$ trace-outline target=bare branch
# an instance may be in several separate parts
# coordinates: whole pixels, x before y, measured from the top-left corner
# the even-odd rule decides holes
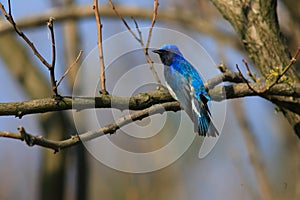
[[[9,3],[9,15],[6,11],[2,3],[0,3],[0,7],[1,11],[4,15],[6,19],[10,22],[13,27],[15,31],[29,46],[32,50],[34,54],[47,68],[51,68],[51,66],[44,58],[39,52],[36,48],[35,46],[30,40],[20,29],[16,24],[11,14],[11,8],[10,1],[8,1]]]
[[[51,44],[52,48],[52,57],[51,68],[55,69],[53,68],[55,68],[56,58],[56,52],[55,43],[54,30],[53,23],[55,19],[52,17],[50,17],[48,22],[47,23],[47,27],[49,28],[50,32],[51,39],[52,45]]]
[[[141,38],[140,36],[140,38],[135,34],[126,21],[116,8],[114,4],[111,0],[108,0],[108,2],[110,6],[116,15],[120,18],[127,29],[136,40],[140,43],[142,43],[143,42]],[[135,24],[137,25],[136,21],[134,19]]]
[[[137,31],[139,36],[136,38],[135,38],[138,42],[139,40],[139,43],[143,44],[143,39],[142,32],[141,32],[137,22],[135,18],[133,17],[130,18],[134,21],[135,27]]]
[[[56,87],[58,87],[62,81],[68,74],[73,67],[74,66],[77,64],[83,52],[83,50],[80,50],[80,51],[74,62],[70,65],[62,76],[57,83]]]
[[[249,89],[253,91],[254,93],[258,94],[261,92],[257,92],[254,88],[253,89],[249,82],[244,76],[239,68],[237,64],[236,63],[236,67],[239,73],[239,74],[247,85]]]
[[[46,61],[36,48],[35,46],[23,32],[19,29],[12,16],[11,10],[11,6],[10,1],[8,1],[9,13],[7,13],[2,3],[0,3],[0,8],[2,12],[6,18],[13,26],[16,33],[27,43],[34,53],[39,60],[49,69],[52,88],[53,91],[55,96],[59,96],[57,92],[56,82],[55,77],[55,69],[56,57],[55,40],[54,35],[53,22],[54,18],[50,17],[48,22],[47,23],[47,27],[49,28],[51,37],[52,47],[52,60],[51,64]]]
[[[103,25],[102,25],[100,16],[99,11],[98,4],[98,0],[94,0],[93,8],[95,15],[97,26],[98,37],[97,42],[99,54],[100,64],[100,73],[101,87],[101,91],[99,91],[103,94],[105,94],[107,93],[105,83],[105,73],[104,58],[103,53],[102,36],[102,29]]]
[[[61,149],[75,145],[80,143],[80,139],[78,135],[73,136],[69,139],[61,141],[56,141],[50,140],[45,138],[40,135],[36,135],[36,136],[27,132],[26,132],[24,127],[19,126],[18,129],[19,133],[15,133],[6,131],[0,131],[0,137],[15,139],[22,140],[20,141],[25,141],[28,146],[33,146],[35,145],[43,147],[54,150],[54,153],[58,152]]]
[[[107,95],[101,95],[98,97],[61,97],[61,100],[57,101],[52,98],[39,99],[21,102],[0,103],[0,116],[15,116],[20,118],[25,115],[66,110],[74,109],[75,110],[103,108],[113,108],[122,110],[126,109],[133,110],[139,110],[147,108],[153,105],[168,102],[173,102],[174,100],[170,94],[166,91],[159,90],[146,93],[142,93],[132,97],[122,97]],[[221,85],[209,90],[209,94],[214,101],[222,101],[226,99],[240,98],[247,96],[254,96],[258,94],[252,91],[246,83],[239,83],[237,84],[227,85],[225,86]],[[279,97],[287,97],[300,98],[300,84],[289,85],[281,83],[283,84],[277,84],[269,90],[264,93],[261,93],[260,96],[269,100],[270,100],[272,96],[272,100],[279,99]],[[260,90],[264,88],[269,84],[265,83],[249,83],[254,90]],[[234,80],[238,80],[235,76],[225,75],[226,81]],[[219,80],[221,76],[217,76],[216,79]],[[210,82],[219,82],[213,80]],[[299,112],[298,110],[294,110],[292,111]]]
[[[247,75],[255,82],[258,82],[258,79],[256,77],[251,71],[247,61],[244,59],[242,61],[246,67],[247,71]]]
[[[0,131],[0,137],[4,137],[14,139],[18,139],[22,141],[25,141],[28,146],[32,146],[36,145],[55,150],[54,153],[58,152],[62,149],[70,147],[78,144],[82,141],[86,141],[108,134],[114,134],[117,130],[126,125],[134,121],[141,120],[146,117],[156,114],[160,114],[166,111],[176,111],[180,110],[179,102],[168,102],[157,105],[152,106],[143,110],[141,110],[133,114],[126,115],[122,117],[110,124],[99,129],[95,131],[89,131],[85,133],[80,134],[80,137],[76,132],[71,138],[61,141],[55,141],[46,139],[41,136],[35,136],[32,134],[27,133],[23,127],[18,127],[19,133],[15,133],[4,131]]]
[[[47,23],[47,27],[49,28],[51,37],[52,47],[52,60],[50,68],[48,68],[50,72],[50,76],[52,88],[53,91],[55,96],[58,96],[57,87],[55,77],[55,72],[56,54],[55,40],[54,33],[54,29],[53,24],[54,18],[52,17],[50,17],[48,22]]]
[[[158,4],[158,0],[154,0],[154,5],[152,17],[152,20],[148,35],[146,46],[145,45],[143,41],[141,32],[139,28],[138,24],[134,18],[132,18],[135,24],[139,36],[136,35],[130,27],[124,18],[119,13],[115,6],[111,0],[108,0],[108,2],[111,7],[115,13],[122,21],[128,30],[132,35],[140,44],[143,49],[144,54],[149,65],[149,67],[154,77],[154,78],[159,85],[161,85],[161,82],[155,69],[154,70],[153,62],[148,53],[148,48],[150,44],[152,33],[153,27],[155,23],[157,15],[157,11],[159,3]],[[158,86],[158,89],[160,89],[160,86]]]
[[[149,64],[150,69],[156,81],[160,86],[161,84],[161,82],[156,71],[154,67],[153,62],[149,55],[148,50],[150,43],[152,35],[153,28],[156,21],[157,16],[157,12],[159,4],[158,0],[154,0],[153,13],[152,21],[149,29],[147,41],[146,46],[142,45],[143,49],[144,49],[144,53],[146,57],[146,59]],[[158,90],[160,87],[159,85]]]
[[[51,112],[55,111],[70,110],[72,109],[77,110],[89,109],[102,108],[109,108],[113,107],[122,110],[126,109],[135,110],[139,110],[147,108],[155,104],[175,101],[167,91],[152,91],[154,92],[142,93],[132,97],[123,97],[107,95],[101,95],[98,97],[63,97],[58,101],[52,98],[39,99],[20,102],[0,103],[0,116],[7,116],[12,115],[20,118],[25,115],[32,114]]]
[[[106,134],[112,134],[122,127],[133,122],[134,121],[141,120],[151,115],[164,113],[166,111],[173,111],[175,112],[181,110],[179,103],[180,102],[168,102],[160,104],[154,105],[150,107],[143,110],[138,111],[135,113],[126,115],[118,119],[111,124],[104,127],[97,131],[90,131],[80,135],[81,140],[83,141],[90,140],[97,137],[102,136]]]
[[[155,23],[156,21],[157,16],[157,12],[159,4],[158,0],[154,0],[153,13],[153,15],[149,31],[148,36],[148,37],[145,49],[146,49],[146,52],[148,52],[148,50],[150,43],[152,35],[152,31]]]

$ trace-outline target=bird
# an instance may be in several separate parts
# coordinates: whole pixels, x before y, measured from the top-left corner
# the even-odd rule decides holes
[[[219,135],[219,133],[212,121],[211,114],[207,103],[212,100],[211,99],[204,85],[201,77],[197,71],[184,57],[177,46],[173,44],[166,44],[158,49],[154,49],[153,52],[159,55],[161,61],[164,65],[164,76],[167,88],[172,97],[180,103],[180,105],[187,114],[194,124],[194,132],[198,132],[199,136],[210,136],[215,137]]]

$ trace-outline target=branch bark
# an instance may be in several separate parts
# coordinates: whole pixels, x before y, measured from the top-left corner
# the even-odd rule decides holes
[[[146,93],[141,93],[135,96],[129,97],[125,97],[106,95],[101,95],[97,97],[63,97],[59,100],[52,98],[37,99],[21,102],[0,103],[0,116],[15,116],[20,118],[25,115],[75,109],[76,110],[103,108],[113,108],[122,110],[126,109],[135,110],[139,110],[147,108],[156,104],[168,102],[173,102],[174,100],[167,91],[156,90]],[[284,99],[280,99],[279,96],[284,97],[290,97],[293,99],[300,97],[300,84],[288,85],[283,83],[274,85],[275,86],[263,93],[259,94],[250,89],[246,83],[237,83],[239,84],[225,85],[220,85],[208,91],[213,101],[221,101],[227,99],[231,99],[258,95],[269,100],[276,101],[278,103],[285,103]],[[268,87],[268,84],[264,83],[250,83],[252,88],[258,91]],[[297,105],[290,107],[292,111],[300,114],[300,107],[298,103]]]

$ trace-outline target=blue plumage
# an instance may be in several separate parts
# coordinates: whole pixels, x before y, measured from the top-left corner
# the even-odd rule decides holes
[[[183,56],[176,45],[171,44],[167,44],[158,49],[152,52],[159,54],[161,60],[164,65],[164,74],[166,82],[167,87],[171,95],[177,100],[178,100],[183,108],[194,123],[194,131],[199,133],[199,135],[206,136],[215,136],[220,135],[211,120],[211,117],[207,102],[211,100],[205,88],[202,80],[200,76],[196,70]]]

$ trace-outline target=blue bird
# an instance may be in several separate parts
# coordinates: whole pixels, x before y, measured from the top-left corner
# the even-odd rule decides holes
[[[211,118],[211,114],[207,104],[211,99],[207,92],[202,80],[196,69],[184,58],[182,54],[179,50],[177,46],[172,44],[167,44],[156,50],[153,50],[153,52],[159,54],[161,60],[164,65],[164,75],[166,83],[167,88],[173,98],[177,100],[193,122],[194,122],[194,131],[199,133],[199,135],[204,136],[216,136],[220,134],[212,122]]]

